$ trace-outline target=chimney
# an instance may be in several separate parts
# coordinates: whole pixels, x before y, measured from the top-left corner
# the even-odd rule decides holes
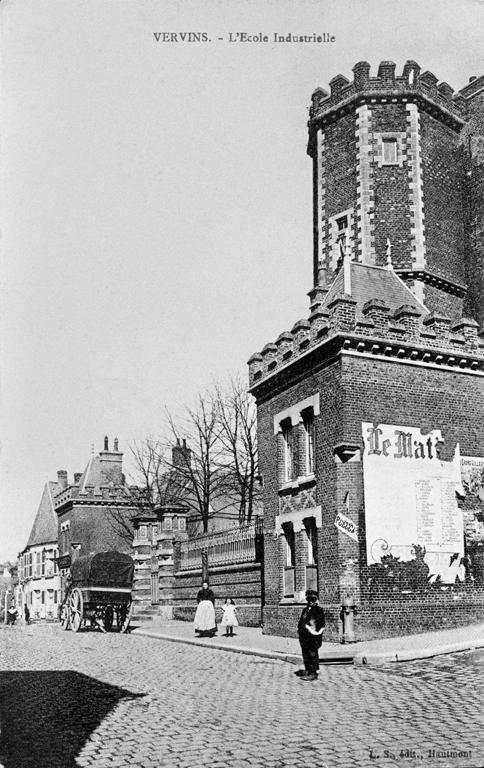
[[[79,484],[80,478],[82,477],[82,473],[77,472],[79,473],[74,473],[74,483],[75,485]]]
[[[58,472],[57,470],[57,481],[59,486],[63,489],[67,488],[68,480],[68,476],[67,471],[63,470],[59,470]]]
[[[183,444],[180,443],[180,439],[178,437],[176,446],[172,446],[172,462],[174,467],[186,467],[191,465],[191,450],[186,443],[186,439],[183,439]]]
[[[116,437],[114,444],[114,451],[109,451],[107,435],[104,439],[104,450],[99,453],[100,464],[101,468],[101,485],[108,485],[111,483],[118,486],[123,484],[122,462],[123,454],[117,450],[118,442]]]

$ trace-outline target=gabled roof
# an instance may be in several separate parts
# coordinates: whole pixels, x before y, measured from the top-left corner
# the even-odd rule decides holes
[[[45,485],[41,499],[31,532],[27,543],[26,548],[57,541],[57,516],[54,509],[53,498],[60,488],[56,482],[48,481]]]
[[[363,318],[362,310],[367,301],[377,299],[385,302],[392,312],[403,305],[412,306],[422,314],[429,314],[428,310],[402,280],[392,269],[346,260],[333,281],[323,302],[323,308],[327,308],[337,296],[348,292],[357,303],[356,310],[357,321]],[[346,279],[346,286],[344,271],[350,269],[350,280]]]

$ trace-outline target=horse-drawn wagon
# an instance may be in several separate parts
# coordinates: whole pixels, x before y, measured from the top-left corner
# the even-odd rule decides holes
[[[110,631],[115,621],[119,632],[127,632],[129,627],[132,597],[131,593],[134,573],[134,563],[131,556],[114,551],[106,551],[78,557],[72,564],[66,582],[65,593],[60,609],[60,622],[63,629],[78,632],[86,620],[93,626],[97,626],[104,632]]]

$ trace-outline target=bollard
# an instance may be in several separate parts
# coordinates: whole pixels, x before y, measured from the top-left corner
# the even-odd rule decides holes
[[[341,643],[355,642],[354,621],[354,617],[356,613],[356,609],[353,597],[348,594],[343,598],[343,602],[340,613],[340,619],[342,623],[342,630]]]

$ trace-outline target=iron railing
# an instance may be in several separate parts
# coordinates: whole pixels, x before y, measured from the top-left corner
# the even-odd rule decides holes
[[[209,566],[219,566],[250,562],[257,562],[256,540],[257,536],[256,522],[251,523],[227,530],[209,534],[203,534],[194,538],[180,542],[180,570],[184,571],[200,569],[202,562],[202,553],[206,553]]]

